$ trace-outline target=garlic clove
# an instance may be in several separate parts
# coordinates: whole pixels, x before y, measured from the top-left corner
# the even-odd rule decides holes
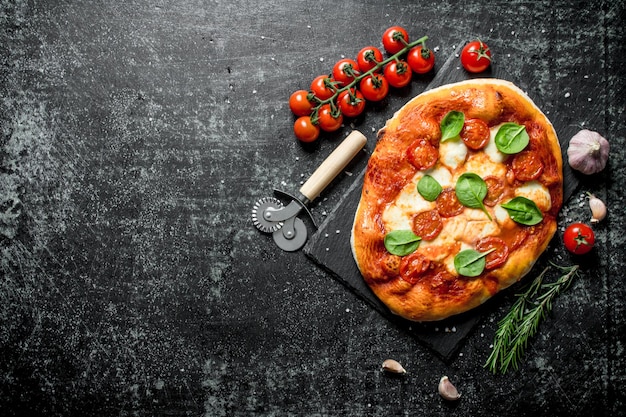
[[[597,223],[604,219],[607,213],[607,209],[605,203],[601,200],[593,195],[594,194],[589,194],[589,206],[591,210],[592,214],[591,223]]]
[[[381,368],[383,371],[395,374],[404,374],[407,372],[406,371],[400,363],[392,359],[388,359],[383,362]]]
[[[460,395],[456,387],[452,384],[447,376],[443,376],[440,380],[438,387],[438,391],[441,396],[445,399],[449,401],[454,401],[459,399]]]

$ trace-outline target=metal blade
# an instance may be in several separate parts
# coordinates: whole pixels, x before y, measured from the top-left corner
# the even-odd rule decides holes
[[[303,247],[307,239],[307,229],[303,221],[297,217],[292,217],[284,222],[286,226],[276,231],[272,235],[275,242],[280,249],[290,252],[296,251]]]
[[[278,230],[283,226],[284,222],[272,219],[270,214],[284,208],[284,207],[280,200],[273,197],[263,197],[254,204],[252,211],[252,220],[255,227],[265,233],[272,233]]]

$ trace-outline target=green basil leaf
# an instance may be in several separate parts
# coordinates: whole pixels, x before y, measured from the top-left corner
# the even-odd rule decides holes
[[[508,122],[501,125],[495,137],[495,143],[498,150],[505,154],[515,154],[520,152],[529,144],[529,137],[525,127],[512,122]]]
[[[439,195],[442,191],[442,187],[435,178],[427,174],[419,180],[417,185],[417,189],[420,195],[426,200],[431,202],[436,200]]]
[[[394,230],[385,235],[384,241],[385,249],[392,254],[399,256],[404,256],[414,252],[418,247],[422,237],[417,236],[410,230]]]
[[[469,208],[481,209],[491,221],[492,219],[483,203],[483,200],[487,194],[488,189],[486,183],[481,177],[474,173],[469,172],[461,175],[457,181],[455,188],[455,193],[460,203]]]
[[[543,219],[542,213],[533,201],[527,198],[519,196],[500,206],[506,209],[511,219],[520,224],[531,226],[540,223]]]
[[[457,137],[460,133],[462,129],[464,124],[465,118],[463,113],[458,111],[449,111],[444,117],[441,121],[440,126],[442,134],[441,142]]]
[[[493,248],[485,252],[479,252],[473,249],[469,249],[459,252],[454,259],[454,264],[455,268],[460,275],[471,277],[475,277],[479,275],[484,271],[486,263],[485,257],[496,249]]]

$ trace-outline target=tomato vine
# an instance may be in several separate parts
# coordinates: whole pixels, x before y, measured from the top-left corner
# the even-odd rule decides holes
[[[290,99],[290,107],[293,113],[300,118],[308,117],[310,122],[324,131],[336,131],[343,120],[343,116],[356,117],[363,112],[366,101],[380,101],[387,96],[390,86],[398,88],[405,86],[411,81],[412,73],[424,74],[423,63],[419,69],[400,58],[415,48],[419,48],[421,54],[428,53],[434,65],[434,53],[425,46],[428,35],[410,43],[405,29],[395,26],[388,29],[383,36],[383,46],[389,55],[385,59],[378,48],[371,46],[361,49],[356,59],[344,58],[336,62],[330,75],[322,75],[315,77],[306,96],[309,106],[302,102],[303,89],[293,93]],[[304,109],[310,109],[309,115],[303,113]],[[389,42],[394,43],[393,48],[389,49]],[[303,140],[296,131],[296,138]],[[310,141],[310,135],[303,139]]]

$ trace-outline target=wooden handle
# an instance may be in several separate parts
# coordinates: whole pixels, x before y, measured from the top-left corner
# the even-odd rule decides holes
[[[344,140],[324,161],[316,170],[300,189],[300,191],[309,201],[313,201],[326,187],[345,167],[363,147],[368,140],[361,132],[354,130]]]

